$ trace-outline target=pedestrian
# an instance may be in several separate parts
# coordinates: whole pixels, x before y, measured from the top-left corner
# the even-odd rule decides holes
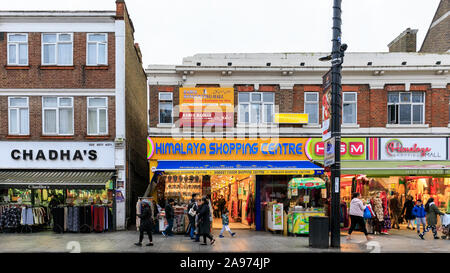
[[[197,195],[196,193],[193,193],[187,209],[188,213],[189,224],[189,228],[188,231],[191,239],[195,239],[194,235],[195,229],[195,217],[198,207],[196,203],[196,199],[195,199]]]
[[[209,207],[210,213],[210,227],[209,229],[211,234],[213,222],[213,210],[214,212],[211,200],[211,196],[210,195],[206,195],[207,203]]]
[[[213,237],[210,233],[210,226],[211,222],[210,220],[211,214],[211,210],[208,201],[207,197],[203,197],[200,202],[200,205],[198,209],[198,224],[199,234],[203,236],[203,244],[201,245],[207,245],[206,241],[206,237],[210,239],[210,244],[213,245],[215,241]]]
[[[173,209],[174,203],[174,201],[171,197],[168,201],[167,205],[165,207],[165,216],[168,223],[168,225],[164,231],[162,233],[164,237],[169,236],[173,236],[173,232],[172,231],[173,227],[174,215],[174,207]]]
[[[219,200],[217,197],[213,202],[214,216],[215,218],[219,218],[220,217],[219,214]]]
[[[414,207],[413,197],[410,195],[408,195],[403,207],[401,214],[402,215],[404,215],[404,218],[407,222],[407,229],[410,229],[415,230],[414,223],[415,216],[412,213],[412,211]]]
[[[366,207],[360,198],[361,194],[357,192],[356,192],[352,194],[352,199],[350,205],[350,212],[349,212],[351,220],[351,224],[350,228],[348,232],[347,240],[351,240],[351,235],[353,231],[355,228],[356,224],[358,224],[362,230],[368,241],[372,239],[368,234],[368,233],[365,226],[365,222],[363,217],[364,215],[364,211]]]
[[[431,229],[433,233],[434,239],[440,239],[437,235],[437,227],[436,229],[437,221],[437,215],[445,215],[445,214],[441,212],[435,204],[434,202],[434,198],[430,197],[427,202],[425,206],[425,212],[427,213],[426,218],[427,223],[427,227],[423,232],[419,234],[419,236],[423,241],[424,239],[424,234],[430,230]]]
[[[230,234],[233,238],[236,234],[233,232],[232,232],[229,226],[229,223],[228,210],[226,207],[222,212],[222,229],[219,236],[220,238],[224,238],[223,233],[225,230],[226,229]]]
[[[420,234],[420,224],[422,224],[424,231],[426,228],[426,214],[425,209],[423,205],[422,200],[418,199],[416,205],[413,209],[412,214],[416,217],[417,233]]]
[[[152,207],[149,202],[149,201],[145,200],[144,199],[142,203],[143,205],[143,209],[141,214],[138,214],[139,218],[141,219],[140,224],[139,233],[140,231],[139,242],[134,244],[141,247],[142,245],[143,238],[144,236],[144,232],[148,233],[149,243],[145,245],[148,246],[153,246],[152,239],[153,217],[153,211]]]
[[[224,195],[220,195],[220,197],[218,203],[219,213],[219,217],[223,216],[221,215],[224,210],[225,206],[226,206],[226,202],[223,196]]]
[[[153,207],[153,224],[154,222],[153,228],[153,232],[155,233],[159,232],[158,218],[159,212],[159,206],[155,200],[152,201]]]
[[[394,196],[390,201],[389,204],[389,208],[391,212],[392,224],[392,228],[395,228],[400,229],[399,222],[399,218],[401,214],[401,206],[400,202],[398,198],[398,193],[396,192],[395,191]]]

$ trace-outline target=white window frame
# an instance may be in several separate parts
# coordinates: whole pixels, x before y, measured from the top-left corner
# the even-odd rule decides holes
[[[316,103],[317,105],[317,123],[313,123],[308,120],[308,124],[315,125],[319,124],[320,120],[319,112],[320,104],[320,93],[318,92],[304,92],[304,112],[305,114],[306,104],[308,103],[313,104],[311,103]],[[308,101],[307,102],[306,97],[309,94],[316,94],[317,96],[317,101]]]
[[[27,97],[8,97],[8,134],[11,135],[29,135],[30,127],[30,121],[29,102],[29,98]],[[20,109],[24,109],[25,107],[27,110],[28,117],[28,121],[27,132],[25,133],[20,133],[21,122],[20,121]],[[16,123],[17,121],[18,132],[12,132],[11,129],[11,110],[16,110],[18,114],[17,113],[17,118]],[[24,106],[11,106],[11,99],[26,99],[28,105]]]
[[[43,135],[49,135],[54,136],[52,135],[59,136],[73,136],[74,134],[74,124],[75,120],[74,105],[74,97],[70,97],[50,96],[43,96],[42,99],[42,129]],[[59,109],[61,109],[62,108],[68,108],[72,109],[72,133],[68,134],[64,134],[58,132],[60,131],[59,124]],[[49,133],[45,132],[45,118],[44,111],[47,110],[56,110],[56,133]],[[57,106],[55,107],[48,107],[44,106],[44,99],[47,98],[57,98]],[[61,106],[59,105],[61,97],[62,98],[70,98],[72,102],[72,106]]]
[[[358,123],[358,106],[357,102],[358,100],[358,96],[357,92],[342,92],[342,124],[353,125],[359,124]],[[351,104],[355,104],[355,122],[353,123],[344,123],[344,103]],[[355,96],[355,100],[353,101],[346,101],[344,100],[345,94],[354,94]]]
[[[158,95],[158,124],[173,124],[174,115],[173,98],[173,93],[171,92],[159,92]],[[169,123],[161,123],[161,110],[160,103],[162,102],[171,102],[172,107],[171,122]],[[166,100],[168,99],[161,100],[161,94],[170,94],[171,96],[171,100]]]
[[[74,53],[73,55],[74,49],[74,44],[73,33],[43,33],[41,35],[41,64],[44,66],[73,66],[73,59]],[[61,44],[71,44],[72,46],[71,63],[69,64],[58,64],[58,45]],[[54,44],[55,46],[55,63],[44,63],[44,45],[46,45],[47,44]],[[44,42],[43,37],[48,34],[50,35],[54,35],[56,34],[56,42]],[[60,42],[58,41],[59,37],[62,34],[66,35],[64,34],[70,35],[72,41],[68,42],[64,41]]]
[[[86,38],[86,65],[89,66],[101,66],[108,65],[108,34],[106,33],[87,33]],[[96,64],[89,64],[88,61],[88,54],[89,46],[88,48],[89,43],[95,43],[96,45],[97,55],[97,59]],[[106,48],[105,57],[105,63],[99,63],[98,58],[99,60],[99,44],[105,44]],[[97,34],[105,35],[106,37],[106,42],[89,42],[89,35],[99,35]]]
[[[425,114],[426,96],[425,92],[421,91],[414,91],[410,92],[388,92],[387,96],[387,110],[388,124],[393,125],[391,124],[407,126],[414,125],[424,125],[425,123]],[[411,122],[410,124],[400,123],[400,105],[410,105],[411,107]],[[423,107],[422,116],[422,120],[423,122],[418,124],[413,123],[414,111],[413,112],[414,107],[413,106],[415,105],[422,105]],[[396,123],[390,123],[389,120],[390,115],[389,110],[389,105],[399,105],[398,107],[397,116],[398,120],[396,120]],[[423,102],[417,103],[419,102],[412,102],[412,99],[413,93],[421,93],[423,97]],[[394,102],[389,102],[389,94],[391,93],[397,93],[398,95],[398,102],[392,103]],[[401,102],[401,94],[406,94],[410,94],[410,101],[408,102]]]
[[[94,136],[108,135],[109,133],[109,128],[108,123],[109,125],[108,114],[108,97],[87,97],[86,106],[86,110],[87,124],[86,131],[87,135]],[[97,109],[97,133],[95,134],[89,133],[89,110],[90,108]],[[100,124],[99,113],[101,109],[105,109],[106,111],[106,132],[102,133],[100,131]],[[102,107],[96,106],[89,106],[89,100],[92,99],[101,99],[105,99],[106,103],[106,106],[100,106]]]
[[[8,33],[7,36],[7,64],[10,66],[28,66],[29,64],[29,52],[28,37],[28,33]],[[19,64],[19,58],[20,54],[19,45],[22,44],[26,44],[27,46],[27,53],[26,60],[27,60],[26,64]],[[10,53],[9,50],[9,46],[12,44],[16,45],[16,63],[12,63],[8,62],[10,61],[9,55]],[[26,37],[26,42],[12,42],[8,41],[11,39],[9,37],[14,35],[25,35]]]
[[[238,95],[238,124],[259,125],[263,124],[266,125],[273,124],[274,122],[275,106],[275,92],[239,92]],[[251,105],[254,104],[258,104],[261,106],[260,109],[260,115],[261,119],[260,122],[256,123],[252,123],[251,120]],[[242,122],[241,120],[241,116],[242,114],[240,108],[241,105],[248,105],[249,113],[249,121],[247,122]],[[264,111],[265,105],[272,105],[272,122],[267,122],[264,120],[267,120],[266,112]],[[245,93],[249,94],[249,102],[240,102],[239,99],[239,94],[242,94]],[[266,93],[271,93],[273,96],[273,102],[264,102],[264,94],[268,94]],[[252,94],[258,94],[262,97],[260,101],[252,101]]]

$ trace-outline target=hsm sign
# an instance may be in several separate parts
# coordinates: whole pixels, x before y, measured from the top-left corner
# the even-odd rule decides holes
[[[24,142],[18,142],[0,142],[0,168],[7,169],[114,169],[115,150],[113,142]]]
[[[340,149],[341,155],[341,160],[366,160],[366,138],[342,138],[341,143]],[[325,148],[324,143],[318,138],[312,138],[308,140],[306,149],[308,158],[311,160],[323,160],[325,153]]]

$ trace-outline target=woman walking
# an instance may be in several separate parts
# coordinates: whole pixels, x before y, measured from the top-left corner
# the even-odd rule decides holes
[[[402,216],[404,213],[404,218],[407,222],[407,229],[410,229],[415,230],[414,223],[415,217],[412,212],[414,207],[413,197],[410,195],[408,195],[407,199],[404,204],[401,214]]]
[[[423,232],[419,234],[419,236],[423,241],[424,239],[424,234],[427,232],[431,229],[433,233],[434,237],[434,239],[440,239],[437,235],[437,231],[436,227],[437,223],[437,215],[445,215],[438,208],[435,204],[434,202],[434,198],[429,198],[425,206],[425,210],[427,214],[426,217],[427,223],[427,227]]]
[[[153,246],[152,239],[153,218],[153,212],[151,207],[149,201],[145,200],[142,202],[143,206],[142,213],[137,216],[141,219],[140,223],[140,227],[139,229],[140,233],[139,242],[134,244],[141,247],[142,245],[143,238],[144,234],[144,230],[148,234],[149,242],[146,246]]]
[[[372,239],[368,234],[366,229],[364,220],[363,215],[364,215],[364,211],[366,207],[360,199],[361,194],[359,193],[353,193],[352,195],[352,199],[350,205],[350,212],[351,224],[350,228],[348,232],[347,240],[351,240],[351,235],[357,223],[359,225],[366,237],[368,241]]]
[[[200,235],[203,235],[203,241],[204,241],[202,245],[207,245],[206,240],[206,238],[209,238],[210,240],[211,245],[213,245],[215,241],[215,240],[210,233],[210,223],[211,225],[210,216],[211,216],[209,203],[206,197],[203,197],[200,202],[200,204],[198,210],[198,230]]]

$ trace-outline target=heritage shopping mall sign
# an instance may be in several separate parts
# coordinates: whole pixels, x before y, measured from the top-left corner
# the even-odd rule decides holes
[[[380,138],[380,147],[381,151],[380,156],[380,160],[447,160],[447,138]]]

